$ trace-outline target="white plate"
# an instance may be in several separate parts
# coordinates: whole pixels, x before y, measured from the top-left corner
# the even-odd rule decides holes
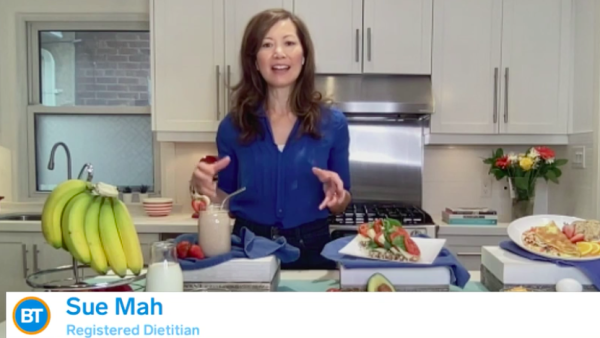
[[[398,263],[427,264],[432,264],[438,256],[445,244],[446,239],[434,238],[436,239],[427,238],[411,237],[415,243],[419,248],[421,253],[420,260],[416,262],[400,262]],[[368,255],[368,251],[359,244],[360,240],[365,237],[358,235],[343,248],[339,252],[339,253],[350,256],[375,260],[381,260],[397,262],[399,261],[373,258]]]
[[[509,224],[507,231],[510,239],[523,249],[536,255],[552,259],[558,259],[568,261],[591,261],[600,259],[600,256],[588,257],[557,257],[552,255],[533,251],[526,246],[524,244],[522,240],[522,234],[533,227],[537,227],[545,225],[553,220],[558,228],[562,229],[565,223],[569,224],[575,221],[583,219],[574,217],[557,215],[532,215],[534,216],[529,216],[518,219]]]

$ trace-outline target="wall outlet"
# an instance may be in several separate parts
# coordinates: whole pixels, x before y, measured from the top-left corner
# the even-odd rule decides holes
[[[585,146],[575,146],[577,147],[573,147],[572,154],[571,166],[575,169],[584,169],[585,167]]]
[[[481,197],[491,197],[492,193],[492,186],[493,182],[491,178],[484,178],[481,183]]]

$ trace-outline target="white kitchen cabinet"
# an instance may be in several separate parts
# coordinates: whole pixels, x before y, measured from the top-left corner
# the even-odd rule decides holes
[[[219,120],[224,114],[224,89],[222,79],[224,71],[223,1],[215,0],[153,0],[151,8],[152,78],[153,85],[152,100],[153,130],[159,132],[210,132],[216,130]]]
[[[244,30],[249,19],[260,11],[271,8],[285,8],[292,11],[294,0],[155,0],[151,0],[151,25],[153,97],[152,105],[153,127],[159,141],[214,141],[214,137],[219,121],[228,113],[228,84],[234,85],[239,80],[239,53]]]
[[[225,34],[225,49],[224,53],[225,57],[225,79],[224,79],[226,94],[225,111],[229,111],[230,89],[241,79],[240,58],[240,50],[246,25],[253,16],[264,10],[275,8],[281,8],[292,11],[294,0],[225,0],[225,20],[224,24]]]
[[[432,0],[364,0],[364,30],[365,34],[364,53],[364,73],[399,74],[431,74],[432,11]]]
[[[34,235],[30,235],[33,240],[32,247],[32,257],[33,261],[32,268],[32,273],[55,268],[61,266],[72,265],[72,255],[64,249],[56,249],[47,243],[41,233]]]
[[[362,73],[362,6],[363,0],[295,0],[294,7],[294,13],[302,19],[309,30],[315,49],[316,69],[317,73],[344,74]]]
[[[502,87],[500,105],[503,123],[500,123],[500,132],[511,134],[525,133],[530,134],[568,134],[569,97],[571,48],[571,18],[572,0],[503,0],[502,69],[504,73],[501,79]]]
[[[529,135],[542,134],[565,135],[568,131],[571,15],[571,0],[455,0],[451,1],[435,0],[434,7],[432,73],[433,88],[436,104],[436,111],[432,118],[431,133],[462,134],[525,134]]]
[[[30,290],[25,281],[28,274],[32,273],[32,261],[31,257],[32,243],[27,234],[21,233],[2,233],[0,237],[0,269],[2,272],[2,276],[0,279],[0,304],[6,304],[6,292],[21,292]],[[0,322],[6,321],[6,306],[0,306]]]
[[[377,73],[396,74],[430,74],[431,68],[432,0],[294,0],[294,11],[306,24],[311,33],[315,48],[317,69],[317,73],[336,74]]]

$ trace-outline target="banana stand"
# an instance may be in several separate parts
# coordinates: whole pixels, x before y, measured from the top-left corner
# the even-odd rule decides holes
[[[49,292],[86,291],[144,291],[146,274],[145,269],[138,275],[129,275],[122,278],[110,272],[105,275],[98,274],[88,265],[79,264],[74,258],[72,265],[63,266],[52,269],[42,270],[28,276],[25,282],[32,288]],[[117,290],[119,289],[128,289],[126,290]]]

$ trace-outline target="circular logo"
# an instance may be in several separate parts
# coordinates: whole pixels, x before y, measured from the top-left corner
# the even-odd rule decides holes
[[[42,299],[35,297],[26,297],[19,301],[14,308],[13,313],[13,320],[15,327],[25,334],[33,335],[41,333],[46,329],[50,322],[51,314],[48,306]]]

